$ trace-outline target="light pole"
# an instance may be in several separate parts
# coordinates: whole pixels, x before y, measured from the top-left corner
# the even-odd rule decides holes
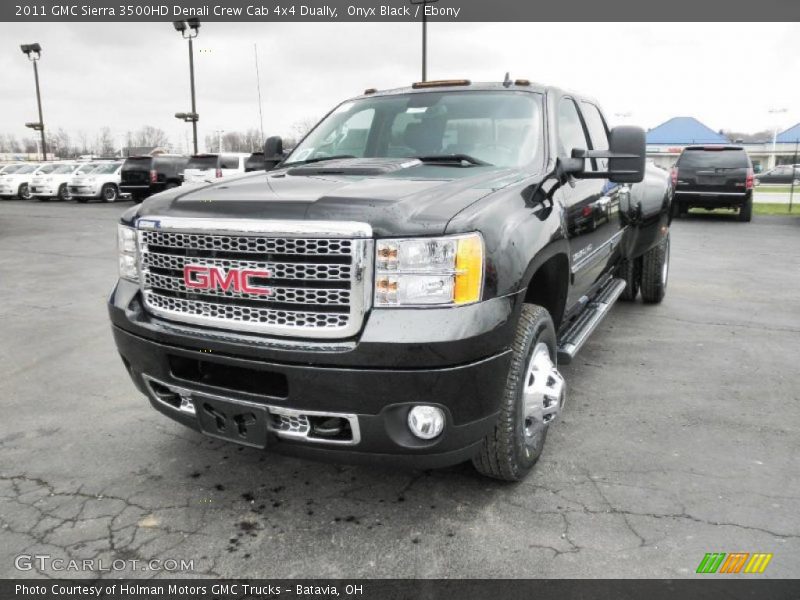
[[[40,89],[37,63],[41,56],[41,47],[39,43],[25,44],[20,46],[22,51],[33,64],[35,79],[39,121],[36,123],[26,123],[26,127],[40,132],[41,138],[42,157],[43,161],[47,161],[47,153],[44,128]]]
[[[222,154],[222,134],[223,134],[225,130],[217,129],[219,130],[215,130],[215,133],[217,133],[218,143],[218,152]]]
[[[199,118],[196,108],[195,81],[193,55],[193,39],[199,35],[200,22],[198,18],[192,18],[184,21],[174,21],[173,25],[176,31],[180,32],[183,38],[188,39],[190,76],[191,98],[191,112],[187,113],[176,113],[175,117],[192,123],[193,135],[193,142],[194,154],[198,154],[197,122]]]
[[[438,0],[409,0],[412,5],[422,5],[422,77],[421,81],[427,81],[427,69],[426,65],[427,61],[427,21],[426,8],[428,4],[432,4],[438,2]]]
[[[772,150],[770,160],[770,168],[774,168],[777,164],[776,151],[777,137],[779,126],[779,124],[775,123],[774,127],[772,145]],[[774,115],[782,114],[787,112],[787,108],[772,108],[768,110],[769,114]]]

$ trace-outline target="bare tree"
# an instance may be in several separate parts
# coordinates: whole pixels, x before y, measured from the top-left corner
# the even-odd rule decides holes
[[[77,153],[80,155],[90,154],[91,152],[89,137],[88,133],[84,130],[80,130],[77,134],[77,140],[78,142],[76,146]]]
[[[34,138],[23,138],[21,141],[21,151],[30,154],[36,153],[38,151],[37,140]]]
[[[169,139],[166,133],[162,129],[149,125],[145,125],[133,134],[133,145],[144,147],[155,147],[162,146],[166,147],[169,143]]]
[[[100,131],[97,136],[95,147],[101,156],[112,156],[115,151],[113,136],[109,127],[105,126]]]

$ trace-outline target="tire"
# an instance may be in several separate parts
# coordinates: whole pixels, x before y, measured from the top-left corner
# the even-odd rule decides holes
[[[66,184],[62,184],[59,188],[57,194],[57,199],[61,201],[68,201],[71,197],[68,191]]]
[[[617,276],[626,282],[626,287],[619,298],[626,301],[634,301],[639,293],[641,274],[641,259],[637,258],[632,260],[623,260],[617,269]]]
[[[642,257],[641,292],[643,301],[647,303],[660,303],[665,295],[669,273],[670,237],[668,232],[659,244],[649,249]]]
[[[752,196],[748,196],[744,204],[739,208],[738,219],[741,222],[751,222],[752,218],[752,205],[753,201]]]
[[[114,184],[109,183],[102,185],[101,192],[101,198],[103,202],[110,203],[116,202],[119,198],[119,192],[117,188]]]
[[[18,198],[22,200],[29,200],[33,197],[29,187],[28,183],[24,183],[19,186],[18,191]]]
[[[485,476],[508,481],[518,481],[524,478],[540,457],[546,438],[548,428],[553,417],[557,415],[564,403],[565,387],[563,379],[555,367],[557,354],[555,329],[549,313],[540,305],[524,304],[512,346],[512,359],[496,425],[493,431],[484,438],[480,451],[472,460],[476,470]],[[526,397],[534,407],[538,398],[543,407],[549,402],[543,410],[526,408]]]

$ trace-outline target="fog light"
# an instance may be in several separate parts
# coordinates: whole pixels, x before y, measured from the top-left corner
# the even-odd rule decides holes
[[[414,406],[409,413],[408,418],[408,425],[411,431],[416,437],[427,440],[437,437],[443,431],[445,418],[442,410],[433,406],[422,406]]]

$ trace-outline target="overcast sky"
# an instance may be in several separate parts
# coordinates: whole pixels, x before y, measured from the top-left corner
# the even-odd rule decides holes
[[[468,78],[474,81],[498,81],[509,70],[513,78],[524,78],[574,89],[597,98],[611,120],[653,127],[673,116],[694,116],[713,128],[748,132],[788,126],[800,121],[800,56],[796,51],[800,24],[678,24],[430,23],[429,28],[429,78]],[[195,50],[200,139],[215,129],[240,130],[259,126],[254,51],[258,44],[265,133],[288,135],[294,122],[321,116],[337,103],[370,87],[382,88],[404,86],[420,78],[420,24],[411,23],[208,23],[203,23]],[[166,23],[0,23],[0,132],[30,137],[23,123],[37,119],[32,69],[18,45],[38,41],[44,49],[40,67],[45,125],[52,130],[63,128],[75,136],[81,129],[93,136],[100,127],[108,125],[117,138],[146,124],[162,127],[179,146],[187,141],[191,128],[174,119],[174,112],[190,110],[187,43]],[[786,113],[771,116],[769,109],[786,108]],[[629,112],[629,118],[614,117]]]

